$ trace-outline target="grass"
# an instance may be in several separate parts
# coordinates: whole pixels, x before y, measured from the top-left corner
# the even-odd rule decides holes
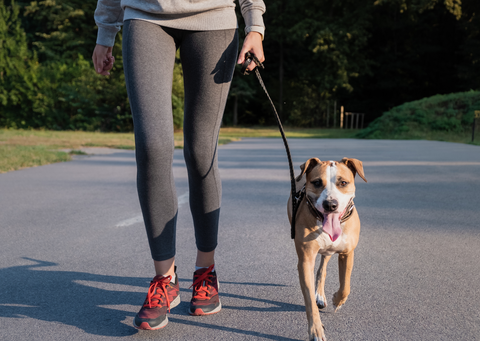
[[[71,131],[30,130],[0,129],[0,144],[8,145],[31,146],[43,146],[52,149],[79,149],[83,147],[104,147],[124,149],[134,149],[134,138],[132,133],[107,133],[93,132]]]
[[[71,158],[69,154],[62,152],[50,150],[43,146],[0,145],[0,173],[3,173],[23,168],[43,165],[58,162],[69,161]]]
[[[430,131],[426,130],[419,130],[411,129],[405,133],[400,133],[393,136],[380,137],[380,138],[387,139],[412,140],[418,140],[441,141],[468,144],[476,145],[480,145],[480,124],[477,124],[477,128],[475,134],[475,139],[472,143],[472,133],[471,128],[461,132]]]
[[[0,129],[0,173],[11,171],[27,167],[38,166],[51,163],[67,161],[71,159],[71,155],[81,155],[86,154],[79,149],[86,147],[104,147],[122,149],[134,149],[134,133],[112,133],[69,131],[29,130]],[[282,137],[276,127],[260,128],[222,128],[219,137],[219,144],[225,144],[246,137],[256,137],[277,138]],[[293,129],[286,128],[286,137],[291,138],[352,138],[357,131],[352,130],[330,129]],[[175,148],[183,148],[183,133],[179,131],[174,133]],[[57,151],[59,149],[71,149],[69,153]]]

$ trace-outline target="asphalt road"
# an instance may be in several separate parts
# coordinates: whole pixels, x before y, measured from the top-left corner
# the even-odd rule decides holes
[[[296,254],[289,233],[286,205],[290,187],[287,162],[281,139],[246,139],[219,148],[219,161],[223,183],[223,197],[220,238],[216,266],[219,277],[223,310],[218,314],[206,317],[192,317],[187,314],[195,251],[192,222],[187,201],[187,177],[181,150],[176,150],[174,166],[180,205],[177,233],[177,261],[182,303],[170,313],[168,326],[160,331],[138,331],[132,327],[132,320],[144,300],[153,269],[136,193],[134,151],[111,150],[108,154],[77,157],[74,161],[0,174],[0,340],[301,340],[306,338],[306,318],[296,270]],[[330,305],[321,315],[328,340],[480,340],[480,147],[442,142],[413,141],[290,139],[290,145],[296,168],[310,157],[339,161],[344,156],[362,159],[368,184],[357,178],[357,194],[355,202],[360,214],[362,229],[352,277],[352,291],[346,305],[334,315],[331,298],[338,285],[336,257],[329,263],[326,290]]]

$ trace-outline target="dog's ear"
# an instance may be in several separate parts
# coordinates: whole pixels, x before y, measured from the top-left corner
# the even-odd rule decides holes
[[[297,176],[296,179],[297,182],[300,181],[304,174],[308,173],[309,172],[317,165],[321,162],[318,158],[312,158],[308,160],[305,163],[300,166],[301,171],[300,175]]]
[[[354,176],[358,173],[359,177],[360,176],[366,183],[367,181],[364,174],[363,168],[363,164],[360,160],[351,158],[344,158],[340,161],[343,163],[353,172]]]

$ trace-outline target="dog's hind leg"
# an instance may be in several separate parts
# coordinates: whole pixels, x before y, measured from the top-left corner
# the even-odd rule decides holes
[[[334,294],[333,299],[333,303],[336,307],[335,311],[337,311],[346,301],[350,292],[350,283],[351,273],[353,268],[354,258],[354,250],[353,250],[346,254],[339,254],[338,260],[339,262],[339,273],[340,287],[338,291]]]
[[[322,254],[320,264],[317,272],[316,291],[316,302],[319,309],[323,309],[327,307],[327,302],[325,293],[324,289],[326,276],[326,271],[327,265],[331,257],[332,256],[323,256]]]

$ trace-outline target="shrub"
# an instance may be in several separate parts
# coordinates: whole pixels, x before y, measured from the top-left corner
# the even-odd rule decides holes
[[[390,110],[372,122],[368,127],[357,134],[358,138],[386,138],[390,139],[401,138],[412,138],[420,135],[425,132],[432,131],[459,133],[471,128],[475,109],[480,109],[480,91],[470,91],[468,92],[456,93],[444,95],[438,95],[416,101],[405,103]]]

